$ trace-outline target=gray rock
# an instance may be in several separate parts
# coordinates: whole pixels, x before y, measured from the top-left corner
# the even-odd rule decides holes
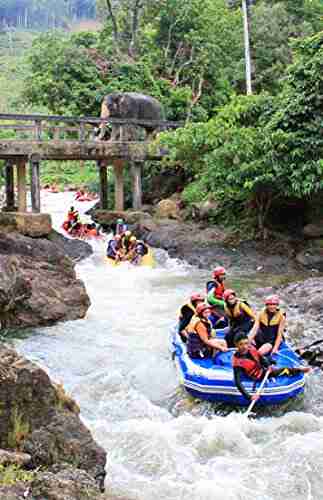
[[[67,467],[56,473],[50,471],[37,474],[36,478],[32,483],[30,489],[30,497],[34,500],[98,500],[104,497],[100,493],[99,489],[92,477],[82,470]]]
[[[316,269],[323,272],[323,248],[317,247],[312,247],[312,246],[300,252],[296,256],[296,261],[303,266],[310,269]]]
[[[0,320],[3,327],[28,327],[42,325],[50,325],[58,321],[78,319],[84,317],[90,305],[90,301],[83,282],[77,279],[74,269],[74,264],[65,254],[58,244],[54,244],[46,239],[39,239],[31,238],[15,233],[0,233]]]
[[[315,223],[307,224],[303,229],[303,233],[305,237],[310,238],[318,238],[323,236],[323,220],[322,220]]]
[[[62,387],[54,385],[45,371],[13,350],[0,344],[0,447],[7,449],[18,449],[31,456],[31,465],[35,467],[43,465],[48,467],[58,463],[63,464],[68,463],[87,472],[92,478],[105,474],[106,453],[93,439],[90,432],[80,420],[78,407],[71,397],[66,394]]]
[[[31,457],[29,454],[18,452],[13,452],[6,450],[0,449],[0,464],[3,465],[9,465],[13,464],[21,466],[24,466],[31,462]]]

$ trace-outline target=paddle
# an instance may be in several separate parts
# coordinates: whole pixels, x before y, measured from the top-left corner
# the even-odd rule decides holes
[[[268,369],[256,393],[257,396],[261,396],[261,393],[268,378],[271,372],[271,369]],[[249,417],[252,411],[252,410],[258,399],[254,399],[249,406],[245,414],[244,414],[246,417],[247,419]]]
[[[323,338],[315,341],[310,344],[306,345],[306,346],[295,349],[295,350],[298,354],[301,350],[303,351],[320,344],[323,343]]]

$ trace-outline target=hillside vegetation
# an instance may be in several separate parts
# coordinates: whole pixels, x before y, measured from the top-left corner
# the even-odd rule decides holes
[[[174,133],[163,134],[160,140],[169,147],[170,153],[163,165],[147,165],[144,177],[145,186],[149,187],[153,175],[174,167],[182,172],[183,185],[177,185],[177,190],[184,188],[183,199],[188,204],[214,199],[219,205],[213,220],[234,224],[242,222],[259,229],[262,234],[276,209],[290,203],[309,203],[313,195],[323,189],[322,138],[319,132],[322,124],[323,75],[322,56],[323,3],[319,0],[254,0],[249,2],[251,40],[253,96],[245,96],[243,26],[240,0],[208,0],[120,0],[116,2],[97,0],[97,10],[105,24],[101,30],[72,33],[57,31],[42,34],[34,40],[28,58],[23,90],[19,101],[25,105],[59,114],[98,115],[103,95],[115,91],[140,91],[153,96],[161,101],[169,119],[186,121],[186,127]]]

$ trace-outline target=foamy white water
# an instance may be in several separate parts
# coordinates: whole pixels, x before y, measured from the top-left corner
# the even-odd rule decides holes
[[[94,255],[77,266],[77,272],[85,282],[92,304],[85,320],[63,323],[53,327],[36,329],[29,337],[16,342],[18,349],[30,358],[42,364],[56,380],[62,382],[80,404],[83,417],[97,439],[108,451],[107,499],[114,500],[292,500],[321,500],[323,496],[323,430],[321,376],[317,374],[312,375],[302,411],[292,411],[281,417],[269,417],[249,422],[241,414],[233,413],[225,417],[207,418],[198,414],[199,405],[187,406],[187,413],[175,418],[170,410],[169,400],[176,397],[178,381],[168,350],[168,336],[178,308],[193,290],[202,290],[206,278],[206,274],[169,258],[162,251],[156,269],[136,268],[126,265],[113,269],[104,260],[106,242],[94,242]],[[73,193],[47,194],[43,195],[43,208],[52,214],[55,226],[59,228],[69,207],[72,203],[83,213],[92,203],[73,203]]]

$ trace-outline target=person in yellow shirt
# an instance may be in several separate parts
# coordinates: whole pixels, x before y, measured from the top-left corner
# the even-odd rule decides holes
[[[234,339],[235,335],[239,332],[249,333],[253,326],[256,319],[256,315],[249,305],[245,302],[237,297],[236,292],[231,289],[226,289],[223,294],[224,304],[224,313],[229,321],[229,331],[225,334],[225,339],[228,347],[231,348],[235,347]]]
[[[278,295],[270,295],[265,300],[265,308],[260,312],[250,333],[249,340],[253,342],[261,355],[274,354],[278,352],[281,343],[283,339],[283,334],[286,324],[286,316],[283,311],[281,311],[279,307],[280,301]]]

